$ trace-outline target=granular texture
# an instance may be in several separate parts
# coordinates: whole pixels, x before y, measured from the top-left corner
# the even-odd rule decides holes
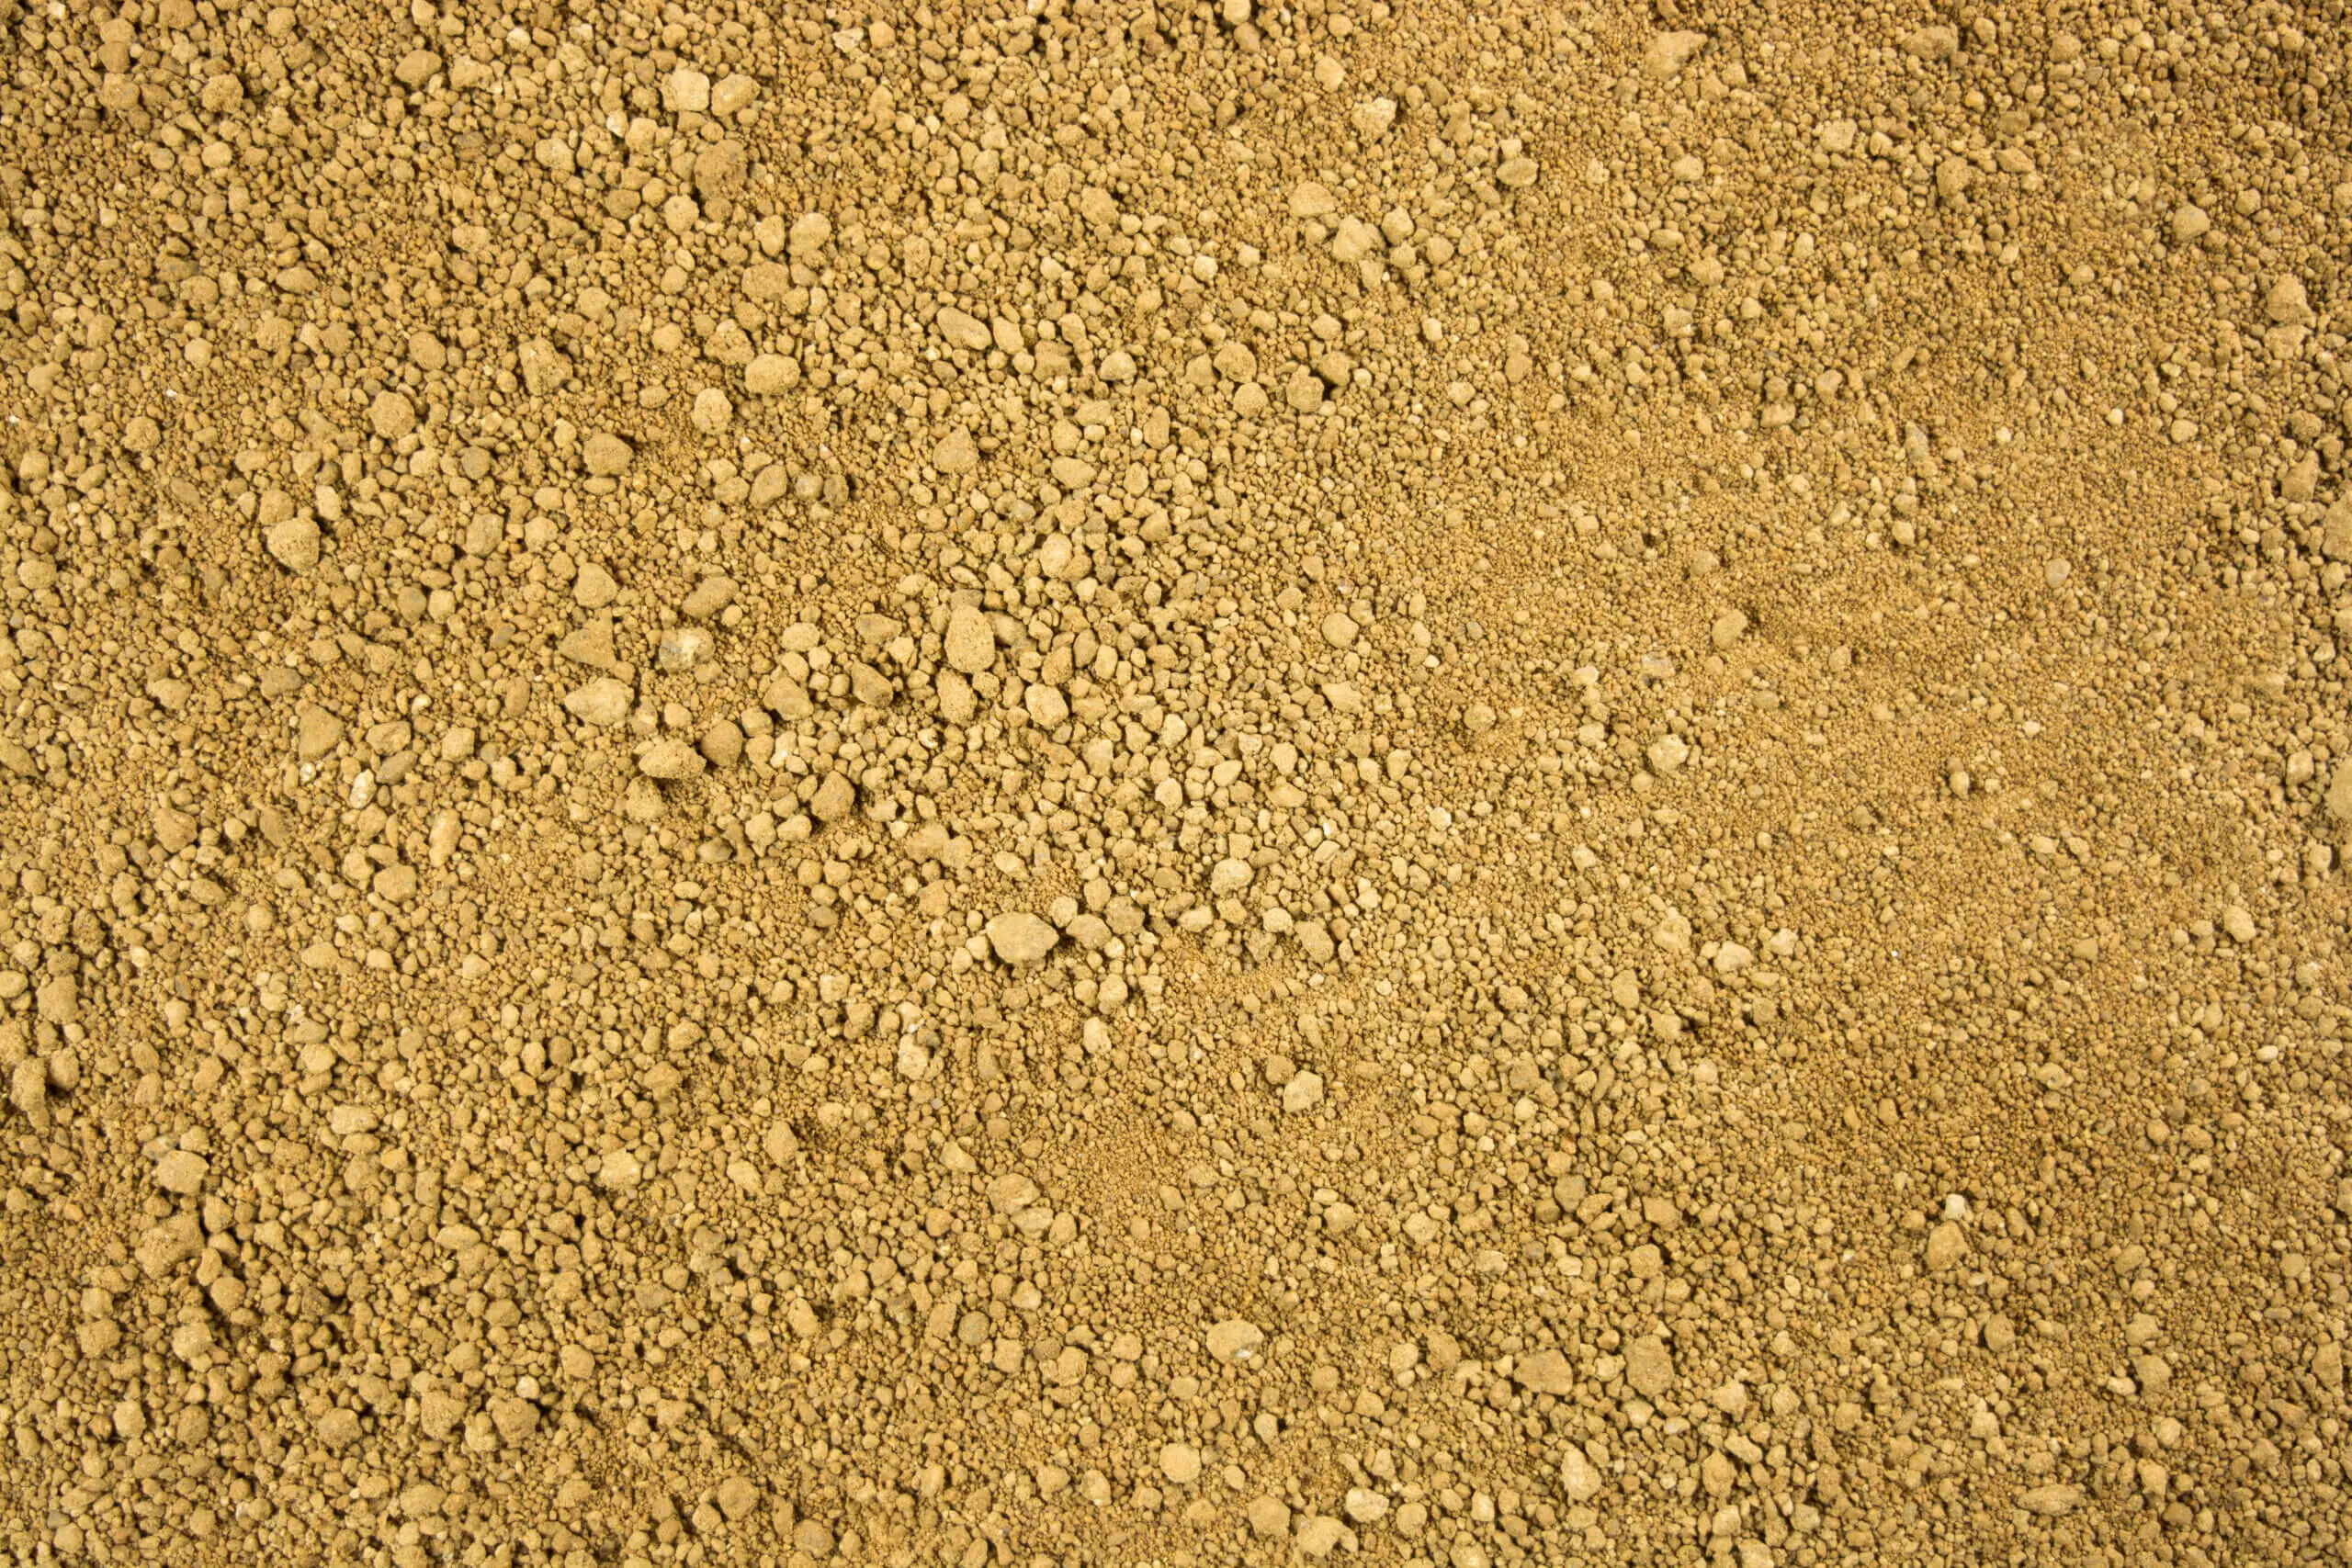
[[[2352,21],[2344,4],[1865,5],[1023,0],[869,13],[755,1],[0,4],[0,1562],[536,1568],[1265,1564],[2205,1565],[2352,1562],[2343,1348],[2352,1320],[2352,908],[2341,859],[2352,841]]]

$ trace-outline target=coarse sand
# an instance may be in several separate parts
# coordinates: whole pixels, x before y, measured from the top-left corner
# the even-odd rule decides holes
[[[2278,4],[1016,0],[866,12],[766,0],[0,4],[0,1562],[404,1568],[1202,1568],[1295,1563],[2188,1567],[2352,1562],[2344,1345],[2352,1324],[2352,17],[2343,0]]]

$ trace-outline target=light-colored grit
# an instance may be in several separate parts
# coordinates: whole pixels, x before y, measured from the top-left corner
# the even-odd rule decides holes
[[[869,12],[775,4],[0,5],[0,1562],[493,1568],[1200,1568],[1295,1563],[2188,1567],[2352,1562],[2342,1348],[2352,1322],[2352,21],[2344,4],[1385,4],[1033,0]]]

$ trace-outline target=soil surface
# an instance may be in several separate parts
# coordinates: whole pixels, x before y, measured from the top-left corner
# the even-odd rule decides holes
[[[2343,2],[2007,6],[1021,0],[870,13],[764,4],[0,5],[0,1551],[15,1564],[1174,1566],[1181,1564],[2278,1564],[2352,1560],[2343,1347],[2352,1325],[2352,21]]]

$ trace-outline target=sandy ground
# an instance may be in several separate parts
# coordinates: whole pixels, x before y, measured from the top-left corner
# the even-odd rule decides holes
[[[2326,5],[1906,6],[1021,3],[868,13],[767,6],[0,5],[0,1540],[14,1563],[1199,1565],[2319,1563],[2351,1561],[2343,1348],[2352,1314],[2352,23]]]

